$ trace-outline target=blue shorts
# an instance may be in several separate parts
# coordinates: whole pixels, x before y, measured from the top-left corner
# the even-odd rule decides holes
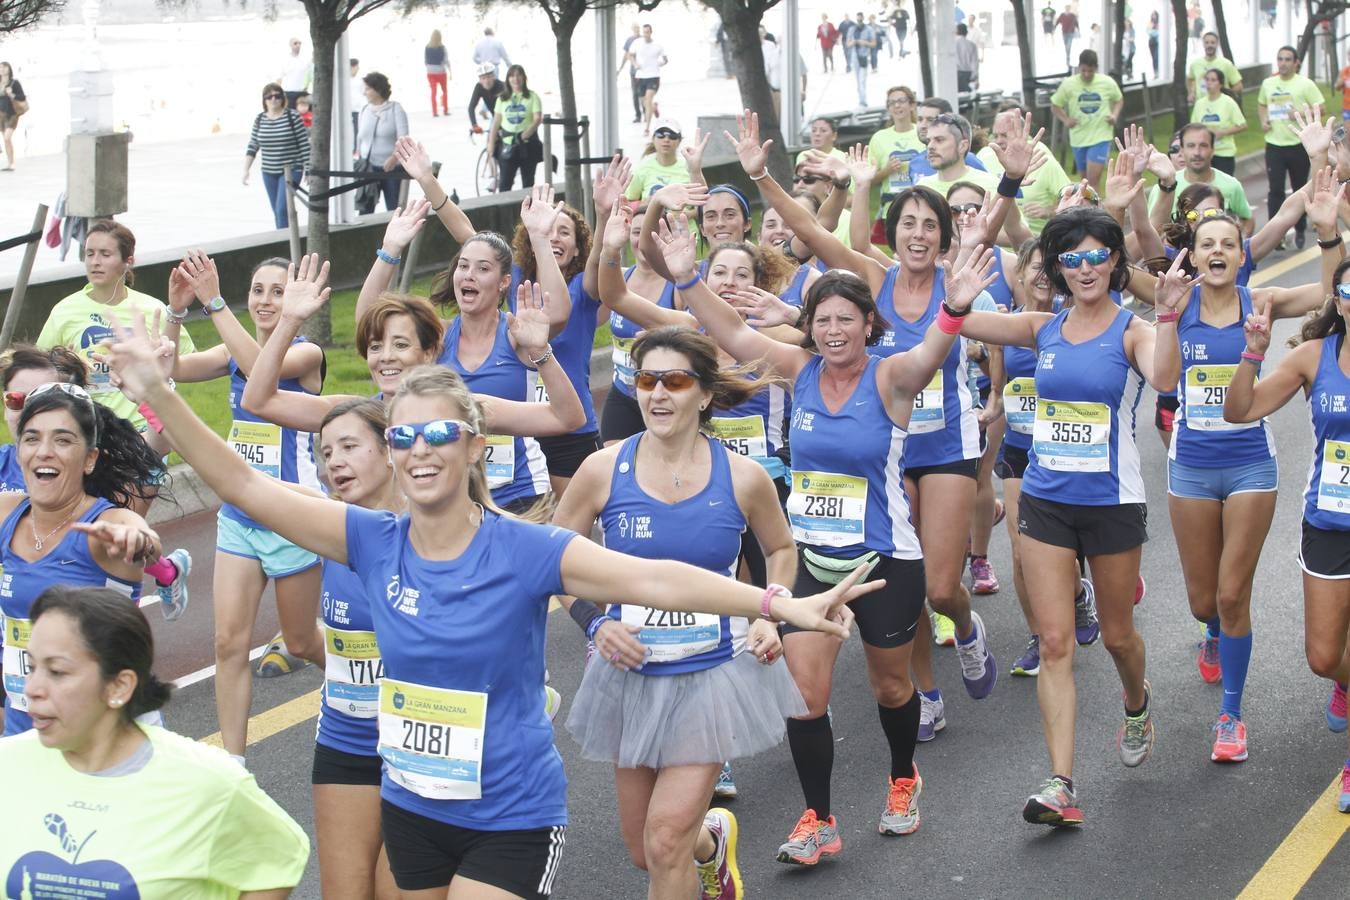
[[[1262,461],[1219,468],[1206,468],[1184,465],[1173,459],[1168,460],[1168,493],[1178,497],[1188,499],[1223,501],[1235,494],[1254,492],[1265,492],[1276,491],[1278,484],[1278,467],[1274,457]]]
[[[1094,163],[1105,164],[1109,159],[1112,142],[1108,140],[1092,145],[1072,148],[1076,169],[1081,174],[1085,172],[1088,163]]]
[[[316,565],[321,561],[317,555],[265,529],[247,526],[221,512],[218,516],[217,551],[258,561],[267,577],[279,578],[298,573]]]
[[[1350,121],[1350,109],[1343,109],[1342,114],[1343,121]]]

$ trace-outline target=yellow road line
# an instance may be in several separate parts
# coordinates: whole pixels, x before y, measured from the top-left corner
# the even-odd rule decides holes
[[[308,693],[269,709],[250,718],[248,725],[248,745],[251,746],[282,731],[316,716],[321,691],[317,689]],[[202,739],[202,742],[217,747],[223,747],[220,733],[218,732]]]
[[[1316,871],[1350,826],[1350,815],[1339,812],[1335,806],[1342,786],[1339,774],[1286,837],[1238,896],[1239,900],[1293,900]]]

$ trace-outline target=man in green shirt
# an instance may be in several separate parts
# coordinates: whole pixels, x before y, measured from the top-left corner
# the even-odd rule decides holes
[[[945,197],[955,183],[963,181],[978,185],[991,195],[997,191],[999,180],[995,175],[969,167],[965,158],[970,146],[971,126],[963,116],[948,113],[941,116],[928,129],[927,158],[935,173],[919,179],[917,186],[933,188]]]
[[[1188,103],[1194,104],[1197,96],[1204,94],[1203,81],[1204,74],[1210,69],[1217,69],[1223,73],[1226,87],[1240,97],[1242,92],[1242,81],[1240,72],[1233,62],[1222,56],[1218,56],[1219,38],[1215,32],[1207,32],[1202,36],[1203,56],[1192,60],[1188,66],[1186,80]]]
[[[1108,76],[1097,73],[1098,57],[1095,51],[1085,50],[1080,54],[1078,74],[1063,79],[1051,98],[1051,111],[1069,130],[1069,140],[1074,156],[1076,168],[1096,190],[1101,190],[1101,176],[1110,155],[1111,142],[1123,102],[1123,95],[1117,83]]]
[[[1265,136],[1265,159],[1269,185],[1267,199],[1268,216],[1273,219],[1286,198],[1285,183],[1287,177],[1292,191],[1296,191],[1305,185],[1309,176],[1310,162],[1292,123],[1293,110],[1323,103],[1321,91],[1313,81],[1298,73],[1300,59],[1295,48],[1285,45],[1277,52],[1277,74],[1266,78],[1262,83],[1258,97],[1258,113]],[[1306,217],[1301,217],[1295,227],[1295,244],[1300,250],[1305,244]]]
[[[1212,167],[1214,136],[1208,127],[1200,123],[1189,123],[1180,131],[1180,148],[1186,167],[1177,172],[1175,182],[1169,191],[1164,192],[1157,185],[1151,189],[1148,202],[1154,227],[1159,227],[1175,214],[1178,196],[1188,185],[1200,183],[1210,184],[1223,194],[1225,210],[1241,221],[1244,236],[1250,236],[1253,226],[1252,214],[1243,186],[1236,178]]]
[[[1046,222],[1055,213],[1062,190],[1073,183],[1056,158],[1042,142],[1037,142],[1035,158],[1044,158],[1044,163],[1022,183],[1017,202],[1028,229],[1034,234],[1039,235]],[[977,156],[992,176],[1002,176],[1003,169],[994,151],[994,144],[1006,151],[1016,122],[1026,115],[1022,108],[1014,106],[999,112],[993,123],[992,142],[981,150]]]

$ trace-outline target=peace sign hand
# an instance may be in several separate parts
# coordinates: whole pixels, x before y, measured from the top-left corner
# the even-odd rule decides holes
[[[1243,325],[1247,351],[1256,355],[1264,355],[1270,346],[1271,338],[1270,332],[1269,297],[1265,292],[1253,292],[1253,312],[1248,315]]]
[[[1178,253],[1165,273],[1159,273],[1156,278],[1155,289],[1155,308],[1169,312],[1179,312],[1185,309],[1188,304],[1193,288],[1203,280],[1203,276],[1198,273],[1193,277],[1187,277],[1184,267],[1185,260],[1189,254],[1188,250],[1182,249]]]

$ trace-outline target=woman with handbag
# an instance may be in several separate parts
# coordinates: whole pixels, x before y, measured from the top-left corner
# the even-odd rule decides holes
[[[293,184],[299,184],[303,169],[309,160],[310,149],[309,134],[298,112],[287,108],[285,94],[280,84],[268,83],[262,91],[263,111],[255,118],[247,147],[242,183],[247,185],[254,160],[260,153],[262,157],[261,167],[264,184],[277,229],[287,228],[289,224],[287,196],[284,180],[289,176]]]
[[[512,190],[516,172],[520,174],[522,187],[528,189],[534,186],[535,168],[542,157],[542,144],[536,135],[542,119],[542,102],[539,94],[530,90],[524,67],[512,64],[507,73],[508,94],[498,99],[487,148],[499,161],[498,191],[504,192]]]
[[[357,192],[357,208],[360,215],[372,214],[377,200],[382,194],[385,210],[393,210],[398,207],[402,170],[394,153],[394,145],[398,138],[409,134],[408,116],[400,104],[390,100],[391,86],[388,78],[380,72],[372,72],[363,77],[365,95],[368,103],[361,111],[358,123],[356,171],[367,171],[381,176],[378,180],[366,182]]]
[[[20,82],[14,78],[13,67],[7,62],[0,62],[0,133],[3,137],[3,141],[7,164],[0,171],[13,171],[16,154],[13,145],[13,135],[20,117],[28,111],[29,105]]]

